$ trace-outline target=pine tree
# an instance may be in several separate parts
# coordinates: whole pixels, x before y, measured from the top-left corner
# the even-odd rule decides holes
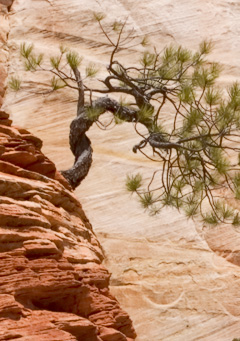
[[[44,56],[35,54],[33,45],[22,44],[20,50],[26,70],[33,72],[47,71],[53,74],[48,92],[55,91],[68,87],[78,92],[77,117],[72,121],[70,129],[70,146],[76,160],[72,168],[62,172],[73,188],[77,187],[86,176],[91,165],[92,159],[91,142],[85,134],[94,123],[102,125],[99,117],[106,112],[112,112],[114,124],[129,122],[134,126],[136,132],[140,137],[139,143],[133,147],[133,152],[142,154],[152,160],[161,161],[161,167],[155,171],[149,183],[145,185],[140,174],[126,177],[126,190],[137,194],[143,207],[155,215],[165,206],[171,206],[184,211],[188,217],[201,216],[206,223],[214,225],[223,222],[231,223],[236,226],[240,224],[239,214],[219,200],[219,193],[225,189],[233,192],[236,198],[240,199],[240,148],[239,144],[240,116],[240,84],[234,83],[227,91],[227,95],[216,85],[221,69],[220,65],[207,61],[207,56],[212,50],[212,43],[205,41],[201,43],[197,52],[193,52],[181,46],[167,46],[160,54],[155,47],[150,47],[147,36],[138,42],[145,49],[140,56],[138,65],[125,65],[119,61],[118,52],[137,42],[134,31],[129,28],[127,22],[116,21],[109,25],[104,24],[105,15],[101,13],[94,13],[94,19],[98,24],[101,31],[112,48],[110,55],[105,78],[101,79],[98,88],[92,88],[87,80],[96,77],[100,68],[91,63],[83,70],[82,59],[77,53],[61,46],[58,55],[49,59],[51,68],[44,67]],[[171,127],[165,127],[161,119],[161,113],[167,108],[171,107],[169,115],[172,121]],[[23,86],[19,78],[11,78],[10,88],[17,91]],[[105,96],[111,94],[120,94],[126,98],[119,100]],[[138,129],[139,125],[145,126],[146,132],[143,136]],[[210,213],[204,208],[211,207]],[[149,146],[153,152],[149,153]],[[98,98],[93,100],[97,94]]]

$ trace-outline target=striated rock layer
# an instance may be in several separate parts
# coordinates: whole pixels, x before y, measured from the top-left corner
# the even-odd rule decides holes
[[[2,106],[3,102],[3,98],[5,91],[5,81],[7,77],[7,67],[6,63],[8,58],[7,39],[7,38],[9,31],[9,25],[7,16],[8,12],[8,7],[11,3],[7,0],[0,0],[0,107]]]
[[[240,266],[240,231],[230,226],[221,226],[210,229],[190,221],[176,211],[169,209],[163,210],[159,216],[151,218],[142,210],[137,202],[126,193],[124,184],[127,173],[142,172],[146,177],[156,170],[156,164],[137,154],[132,154],[132,146],[139,142],[131,125],[122,124],[109,131],[103,131],[93,126],[88,135],[92,141],[94,162],[88,176],[76,192],[91,221],[105,251],[107,267],[112,272],[111,289],[133,320],[140,341],[230,341],[235,338],[240,338]],[[9,15],[9,31],[7,48],[9,49],[9,76],[18,76],[23,81],[22,90],[18,93],[7,91],[4,98],[4,106],[11,115],[13,122],[31,131],[44,141],[44,153],[54,161],[59,169],[67,169],[73,164],[73,157],[69,149],[69,125],[76,113],[77,94],[64,89],[50,95],[40,96],[35,92],[49,81],[45,73],[31,74],[24,72],[23,62],[19,60],[19,45],[23,42],[34,43],[36,52],[44,52],[46,56],[57,56],[59,44],[63,44],[79,52],[83,56],[82,71],[89,62],[94,62],[100,68],[99,79],[109,60],[110,45],[91,20],[92,10],[106,12],[108,21],[128,19],[140,38],[146,34],[159,51],[168,43],[180,44],[194,50],[204,38],[214,41],[215,48],[210,58],[221,63],[224,70],[220,79],[221,84],[226,85],[235,80],[240,81],[239,57],[240,53],[240,0],[141,0],[34,0],[15,0]],[[140,57],[136,56],[137,47],[133,47],[121,52],[121,60],[128,65]],[[165,110],[162,114],[162,123],[168,125],[170,115]]]
[[[0,111],[0,267],[1,271],[0,282],[0,340],[45,340],[120,341],[129,341],[135,339],[135,333],[128,315],[119,306],[118,302],[109,292],[109,273],[102,264],[103,256],[101,247],[78,201],[72,193],[65,179],[57,172],[54,164],[40,152],[42,142],[24,129],[11,128],[8,116],[4,111]]]

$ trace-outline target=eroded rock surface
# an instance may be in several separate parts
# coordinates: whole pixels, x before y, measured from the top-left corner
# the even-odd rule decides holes
[[[8,12],[8,9],[4,1],[0,1],[0,53],[0,108],[3,103],[3,98],[5,91],[5,81],[7,77],[7,64],[8,54],[7,41],[7,37],[9,30],[9,24],[7,16]]]
[[[134,137],[134,128],[125,124],[108,131],[103,131],[94,126],[88,135],[92,141],[94,162],[87,178],[76,192],[91,221],[105,251],[108,269],[112,272],[111,289],[133,320],[138,336],[138,340],[145,341],[229,341],[240,336],[239,288],[240,276],[240,250],[239,231],[231,226],[222,226],[211,229],[192,222],[174,210],[164,210],[159,216],[151,218],[142,210],[137,202],[126,193],[124,184],[127,173],[141,172],[146,176],[156,170],[156,165],[131,151],[133,145],[140,141]],[[239,0],[183,0],[179,1],[167,0],[144,0],[140,1],[128,0],[68,0],[16,0],[11,8],[8,48],[10,52],[9,67],[9,74],[19,76],[23,81],[23,90],[18,93],[8,91],[4,99],[4,105],[11,113],[11,117],[15,123],[29,129],[44,141],[44,151],[57,165],[58,169],[68,169],[73,162],[68,140],[70,122],[75,117],[77,94],[65,89],[47,96],[38,96],[35,90],[46,84],[48,79],[45,74],[32,75],[24,71],[23,63],[19,59],[19,46],[23,41],[34,43],[36,51],[52,56],[57,55],[59,45],[63,44],[79,52],[84,58],[82,63],[83,71],[88,62],[94,62],[101,69],[99,79],[108,62],[110,47],[105,38],[100,34],[96,24],[91,21],[92,11],[101,11],[108,14],[107,20],[128,18],[140,37],[148,34],[152,43],[160,50],[168,43],[179,44],[195,50],[204,38],[213,39],[215,48],[210,58],[221,63],[224,70],[220,79],[221,85],[229,85],[230,81],[240,80],[239,56],[240,52],[240,9]],[[133,47],[121,53],[122,60],[126,65],[136,59],[137,48]],[[168,124],[169,112],[162,112],[162,124]],[[32,245],[25,245],[30,249]]]
[[[103,255],[101,247],[77,199],[72,193],[66,180],[57,172],[54,164],[41,153],[41,141],[24,129],[18,129],[10,126],[8,115],[0,110],[0,267],[1,271],[0,282],[0,340],[44,340],[51,341],[55,340],[106,341],[129,341],[135,339],[135,333],[128,315],[119,306],[118,302],[109,292],[108,288],[110,275],[102,265]]]

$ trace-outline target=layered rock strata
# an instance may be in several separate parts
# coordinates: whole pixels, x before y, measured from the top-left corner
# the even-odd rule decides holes
[[[140,341],[184,341],[188,340],[215,341],[229,341],[240,337],[239,283],[240,279],[240,244],[239,230],[229,226],[221,226],[210,229],[186,219],[183,215],[170,209],[163,210],[159,216],[150,218],[126,192],[124,186],[126,175],[138,172],[150,177],[156,169],[156,164],[131,152],[132,146],[139,141],[135,137],[133,128],[129,125],[120,125],[109,131],[103,131],[94,126],[88,134],[94,150],[93,165],[88,175],[76,192],[91,221],[105,251],[108,270],[112,272],[111,289],[133,320]],[[128,19],[140,37],[146,34],[160,52],[167,43],[180,44],[195,51],[203,39],[210,39],[216,44],[210,60],[221,62],[224,70],[220,79],[221,84],[226,85],[235,80],[240,81],[239,57],[240,53],[240,39],[239,28],[240,8],[238,0],[191,0],[172,1],[145,0],[141,1],[125,0],[68,0],[15,0],[9,15],[10,27],[8,45],[10,53],[9,64],[9,77],[18,75],[24,85],[20,93],[8,91],[4,99],[4,105],[15,123],[30,130],[44,141],[44,153],[54,161],[59,169],[67,169],[73,164],[73,157],[69,149],[69,125],[76,114],[77,94],[65,89],[48,96],[38,96],[35,91],[39,86],[47,83],[46,75],[42,73],[35,76],[24,71],[23,63],[19,59],[19,47],[22,42],[34,43],[36,52],[44,52],[46,57],[57,55],[61,44],[79,52],[83,56],[82,69],[93,61],[102,71],[109,62],[110,45],[91,20],[92,11],[107,13],[107,21]],[[121,52],[121,59],[127,65],[137,58],[137,46]],[[162,115],[162,123],[167,126],[169,121],[169,113],[165,110]]]
[[[80,204],[71,191],[66,181],[57,171],[53,163],[41,153],[41,141],[24,129],[13,128],[8,116],[4,111],[0,111],[0,266],[1,270],[0,283],[0,340],[40,340],[127,341],[135,339],[135,333],[128,315],[119,306],[118,302],[109,292],[109,272],[101,265],[103,258],[103,252],[82,209]]]

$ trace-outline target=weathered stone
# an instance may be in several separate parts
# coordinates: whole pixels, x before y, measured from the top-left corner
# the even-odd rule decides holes
[[[9,151],[11,152],[6,152],[2,155],[1,156],[1,160],[14,164],[23,168],[24,168],[32,164],[37,160],[36,156],[30,153],[22,151]]]
[[[192,340],[213,341],[218,340],[227,341],[240,337],[239,308],[239,230],[225,226],[210,229],[185,218],[182,214],[167,208],[158,216],[150,218],[140,207],[137,201],[129,197],[124,188],[126,174],[141,171],[147,178],[156,168],[156,164],[131,152],[131,147],[140,141],[134,138],[131,126],[124,124],[106,132],[94,127],[88,132],[94,151],[94,163],[89,175],[76,192],[89,216],[107,257],[105,262],[112,273],[112,290],[133,319],[141,341],[179,341]],[[56,55],[60,44],[67,45],[84,57],[82,72],[89,61],[101,68],[99,79],[109,62],[110,45],[92,21],[92,11],[104,12],[108,15],[107,22],[112,19],[123,20],[127,18],[136,30],[136,35],[142,37],[145,33],[160,52],[166,44],[180,44],[196,51],[199,44],[205,37],[213,40],[215,47],[209,58],[221,63],[224,70],[220,79],[221,85],[229,85],[231,81],[240,80],[239,57],[240,53],[239,34],[239,1],[211,0],[180,1],[158,0],[139,1],[125,0],[117,1],[71,0],[67,2],[62,0],[47,1],[17,0],[13,7],[14,15],[10,16],[11,28],[9,36],[10,59],[9,64],[10,76],[15,74],[16,70],[27,86],[21,91],[21,95],[8,91],[4,103],[15,123],[26,127],[43,139],[46,155],[55,161],[59,169],[67,169],[73,162],[69,147],[68,135],[70,121],[75,117],[77,94],[70,90],[65,89],[48,96],[33,95],[33,89],[46,81],[46,74],[31,75],[25,73],[19,61],[19,50],[15,48],[24,40],[34,43],[36,52],[45,52],[45,56]],[[28,179],[35,179],[28,191],[21,192],[30,182],[22,182],[18,189],[15,183],[8,180],[8,191],[15,197],[18,190],[31,200],[35,194],[59,207],[59,203],[72,212],[76,206],[68,197],[61,201],[56,188],[53,195],[49,186],[41,186],[40,174],[18,170],[18,176],[24,176]],[[58,260],[58,267],[70,272],[73,267],[86,285],[95,283],[101,289],[106,285],[108,278],[96,262],[81,264]],[[126,66],[139,59],[137,52],[143,52],[142,48],[133,47],[125,52],[121,50],[121,60]],[[31,265],[37,272],[41,267],[41,258]],[[165,125],[169,122],[167,109],[162,115]],[[58,233],[65,234],[65,230],[59,228]],[[68,340],[65,334],[59,339]],[[11,175],[17,168],[11,168]],[[65,242],[69,242],[70,234]],[[19,259],[19,267],[23,266]]]
[[[12,120],[8,119],[0,119],[0,125],[3,125],[1,124],[9,126],[12,124]]]
[[[44,257],[48,256],[55,255],[59,256],[61,253],[60,251],[54,243],[46,239],[36,239],[32,240],[23,242],[23,247],[24,247],[26,251],[25,253],[27,258],[31,257],[33,258],[40,257]]]
[[[18,339],[23,340],[44,340],[48,341],[71,340],[98,341],[106,340],[107,335],[112,335],[112,340],[134,340],[136,336],[129,317],[120,307],[117,301],[109,292],[109,274],[101,263],[103,259],[102,250],[83,211],[79,202],[74,196],[66,182],[56,170],[55,165],[40,152],[41,143],[25,130],[8,126],[7,113],[0,111],[0,122],[7,125],[0,125],[0,267],[1,271],[0,282],[0,340]],[[36,166],[31,168],[31,164]]]
[[[6,6],[11,6],[14,0],[0,0],[0,4],[2,4]]]
[[[0,109],[0,117],[1,119],[5,119],[9,118],[9,114],[8,114],[4,111]]]

